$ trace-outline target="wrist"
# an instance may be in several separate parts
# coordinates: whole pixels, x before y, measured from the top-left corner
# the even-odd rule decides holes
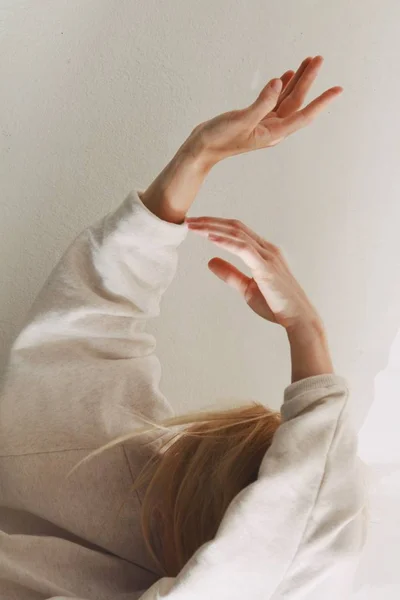
[[[201,147],[195,145],[186,140],[168,164],[141,196],[143,202],[147,208],[161,219],[179,224],[183,222],[207,174],[212,167]]]
[[[306,320],[301,320],[286,327],[286,332],[289,342],[302,342],[307,344],[315,340],[322,340],[326,338],[324,325],[319,317],[315,316],[314,318]]]
[[[196,132],[196,127],[179,149],[176,156],[183,158],[191,168],[196,170],[200,174],[205,177],[217,162],[213,159],[201,135]]]
[[[288,338],[290,346],[292,369],[292,382],[293,382],[313,376],[333,373],[334,371],[324,327],[320,321],[317,320],[312,322],[298,324],[287,331]]]

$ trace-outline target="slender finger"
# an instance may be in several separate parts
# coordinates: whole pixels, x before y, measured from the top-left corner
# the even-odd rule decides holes
[[[291,114],[302,106],[307,95],[321,68],[323,63],[323,59],[321,56],[317,56],[309,63],[294,87],[292,90],[280,104],[279,108],[276,112],[279,117],[285,117]]]
[[[220,219],[204,218],[204,220],[195,221],[188,223],[188,228],[194,232],[203,233],[207,235],[210,233],[229,235],[234,237],[238,237],[242,234],[248,236],[258,243],[262,240],[255,232],[239,221],[234,219]]]
[[[251,278],[247,276],[230,263],[220,258],[213,258],[208,264],[209,269],[217,276],[231,287],[237,291],[242,295],[245,296],[246,291],[251,280]]]
[[[250,127],[257,125],[275,106],[282,88],[282,83],[281,79],[273,79],[263,88],[255,101],[243,111],[247,115]]]
[[[244,241],[257,247],[262,251],[262,247],[253,236],[247,234],[244,230],[240,230],[235,226],[215,224],[199,225],[194,224],[189,226],[190,230],[197,234],[208,238],[216,236],[221,236],[235,240]]]
[[[205,223],[207,222],[212,223],[225,223],[229,221],[228,219],[211,216],[199,216],[197,217],[186,217],[185,220],[188,224],[193,222],[194,223],[201,223],[199,222]]]
[[[282,94],[294,75],[296,73],[292,70],[287,70],[281,77],[282,85],[282,89],[281,94]]]
[[[255,247],[247,242],[244,242],[240,240],[219,235],[210,235],[209,240],[218,246],[237,256],[239,256],[250,269],[255,270],[262,268],[265,262]]]
[[[200,217],[195,220],[191,220],[188,224],[189,229],[196,233],[206,236],[210,234],[220,234],[235,237],[239,237],[247,236],[264,249],[274,253],[275,248],[274,245],[262,238],[247,226],[239,221],[230,219],[224,219],[209,217]]]
[[[280,78],[282,82],[282,88],[281,93],[278,99],[278,101],[274,108],[274,110],[269,113],[268,116],[275,115],[275,111],[280,98],[290,82],[295,74],[296,73],[292,70],[287,70]]]
[[[277,103],[274,109],[275,112],[279,107],[283,101],[291,92],[300,78],[303,73],[312,60],[312,57],[306,57],[301,64],[294,75],[284,91],[281,93]]]
[[[275,139],[283,138],[308,125],[327,107],[329,103],[341,94],[343,90],[341,87],[335,87],[326,91],[317,98],[311,102],[303,109],[284,119],[275,119],[268,127],[270,135]]]

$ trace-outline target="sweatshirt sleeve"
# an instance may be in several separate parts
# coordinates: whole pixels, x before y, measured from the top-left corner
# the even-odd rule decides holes
[[[162,578],[142,596],[141,600],[205,600],[245,600],[290,599],[325,600],[345,598],[364,542],[366,528],[365,509],[366,497],[362,467],[357,457],[357,441],[348,417],[346,407],[348,392],[345,380],[332,374],[308,378],[286,388],[282,411],[283,421],[261,465],[257,481],[245,489],[233,500],[226,513],[214,540],[201,547],[176,578]]]
[[[85,229],[69,247],[51,274],[37,298],[19,335],[12,346],[2,400],[2,435],[3,455],[77,448],[94,448],[143,424],[134,417],[135,413],[156,420],[171,416],[171,409],[159,387],[161,372],[159,360],[155,354],[155,338],[144,330],[147,321],[159,315],[161,298],[174,278],[178,257],[177,249],[187,235],[187,226],[164,222],[146,208],[139,197],[140,192],[132,191],[121,205],[93,226]]]

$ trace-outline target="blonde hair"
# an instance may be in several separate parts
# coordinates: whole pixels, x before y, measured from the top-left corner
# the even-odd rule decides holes
[[[255,403],[250,405],[221,411],[215,411],[182,416],[159,423],[148,422],[151,427],[120,437],[92,453],[74,467],[73,471],[92,457],[120,443],[126,442],[139,435],[158,429],[167,435],[167,440],[157,454],[147,462],[134,484],[135,491],[142,489],[144,494],[141,511],[141,522],[144,539],[151,555],[162,573],[167,576],[176,576],[199,547],[214,537],[229,504],[240,491],[256,480],[261,462],[272,442],[273,437],[281,422],[280,413],[271,410],[260,404]]]

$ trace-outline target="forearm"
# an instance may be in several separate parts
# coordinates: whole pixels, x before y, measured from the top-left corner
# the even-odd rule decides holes
[[[163,220],[174,223],[181,224],[195,199],[199,190],[212,166],[203,148],[189,137],[179,149],[175,155],[153,182],[140,196],[142,201],[150,211]]]
[[[187,231],[185,226],[180,227],[158,219],[143,207],[136,192],[132,191],[119,206],[89,228],[85,228],[65,252],[38,296],[30,311],[30,316],[19,336],[18,347],[33,349],[51,343],[56,345],[58,335],[61,340],[66,331],[71,348],[75,342],[77,351],[83,356],[86,351],[92,351],[96,355],[117,358],[149,354],[154,342],[143,334],[143,321],[158,316],[162,296],[173,280],[177,269],[178,248],[186,237]]]
[[[150,211],[164,221],[181,224],[196,197],[198,192],[213,164],[205,148],[197,141],[193,133],[179,149],[175,155],[153,182],[140,196],[143,203]],[[316,375],[333,373],[333,367],[325,334],[322,324],[317,318],[313,323],[301,324],[287,331],[291,351],[292,371],[292,382]]]
[[[292,383],[310,377],[325,374],[330,374],[334,372],[325,331],[322,324],[320,322],[299,326],[287,331],[288,338],[290,346],[292,371]]]

